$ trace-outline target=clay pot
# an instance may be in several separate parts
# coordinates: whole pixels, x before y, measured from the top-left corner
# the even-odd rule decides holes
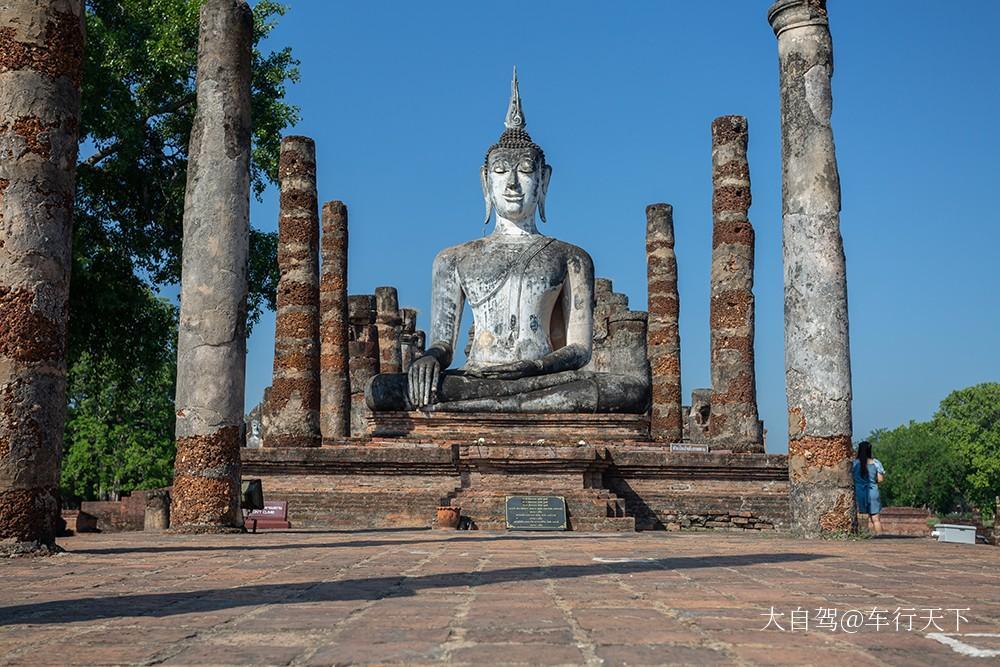
[[[460,507],[442,506],[437,508],[436,521],[436,527],[440,529],[455,529],[458,527],[460,518]]]

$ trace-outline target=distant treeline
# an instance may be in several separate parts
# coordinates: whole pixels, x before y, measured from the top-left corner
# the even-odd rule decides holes
[[[996,498],[1000,493],[1000,383],[985,383],[952,392],[942,402],[931,420],[926,422],[911,422],[893,429],[876,429],[867,438],[873,445],[875,456],[882,461],[887,471],[886,479],[880,487],[885,505],[926,507],[939,514],[979,510],[987,522],[992,517]]]

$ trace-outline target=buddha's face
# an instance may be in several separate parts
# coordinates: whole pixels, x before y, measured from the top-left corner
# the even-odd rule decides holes
[[[515,222],[531,219],[540,200],[544,197],[550,169],[547,165],[542,164],[537,153],[529,149],[502,149],[491,152],[486,168],[485,176],[487,191],[499,216]]]

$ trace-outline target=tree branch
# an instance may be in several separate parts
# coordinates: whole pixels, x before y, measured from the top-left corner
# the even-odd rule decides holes
[[[175,113],[181,110],[195,101],[195,95],[193,92],[145,116],[140,119],[139,125],[145,126],[150,120],[158,116],[170,113]],[[103,160],[119,151],[124,143],[123,139],[120,138],[91,155],[80,163],[81,166],[94,167]]]

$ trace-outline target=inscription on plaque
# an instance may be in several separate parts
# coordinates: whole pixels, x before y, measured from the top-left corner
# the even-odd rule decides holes
[[[706,444],[684,443],[670,443],[670,452],[686,452],[709,453],[709,446]]]
[[[567,529],[567,519],[565,498],[557,496],[507,496],[506,501],[506,525],[509,530],[535,530],[539,531],[550,530],[555,531]]]

